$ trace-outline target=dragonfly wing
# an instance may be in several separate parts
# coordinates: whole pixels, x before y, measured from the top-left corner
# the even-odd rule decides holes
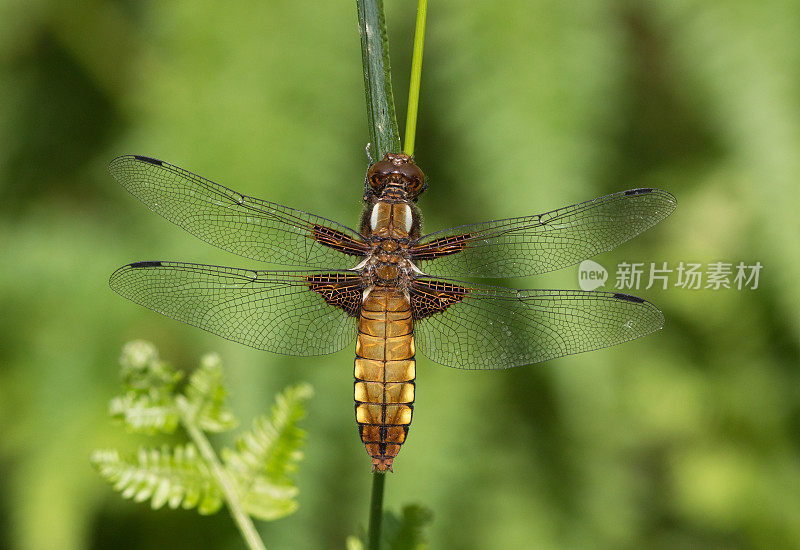
[[[654,305],[643,299],[619,293],[560,290],[518,290],[446,280],[421,278],[412,283],[411,302],[415,325],[414,330],[417,348],[431,360],[447,366],[465,369],[501,369],[530,364],[614,345],[647,335],[663,327],[664,317]]]
[[[174,262],[137,262],[118,269],[110,278],[110,287],[126,298],[164,315],[211,332],[230,340],[256,348],[284,354],[308,356],[332,353],[350,344],[356,335],[362,288],[361,277],[352,271],[297,272],[293,271],[261,271]]]
[[[298,265],[322,269],[347,269],[357,264],[366,253],[367,248],[360,234],[345,226],[324,218],[298,210],[241,194],[171,164],[147,157],[127,155],[116,158],[109,165],[110,172],[118,182],[152,210],[201,239],[222,249],[253,259],[284,265]]]
[[[620,245],[666,218],[676,208],[676,200],[670,193],[657,189],[634,189],[613,194],[538,215],[494,221],[456,227],[422,237],[411,249],[412,260],[427,274],[444,277],[505,277],[526,276],[560,269]]]

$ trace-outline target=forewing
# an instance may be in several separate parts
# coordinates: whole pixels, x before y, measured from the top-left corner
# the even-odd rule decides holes
[[[412,260],[427,274],[445,277],[505,277],[526,276],[559,269],[613,248],[627,241],[666,218],[676,208],[676,200],[670,193],[657,189],[635,189],[613,194],[538,215],[494,221],[456,227],[424,236],[411,249]]]
[[[418,349],[433,361],[448,366],[465,369],[499,369],[531,364],[567,355],[608,347],[644,336],[661,328],[664,321],[662,313],[651,303],[636,297],[618,293],[559,290],[517,290],[445,280],[437,280],[422,278],[412,284],[411,301],[415,324],[414,333]]]
[[[283,265],[294,265],[325,269],[347,269],[357,264],[367,251],[361,236],[352,229],[327,219],[298,210],[241,194],[166,162],[142,156],[120,156],[110,163],[109,170],[117,181],[152,210],[203,240],[220,248],[250,258]]]
[[[174,262],[138,262],[121,267],[110,278],[110,287],[126,298],[164,315],[211,332],[230,340],[256,348],[284,354],[307,356],[326,354],[340,350],[352,342],[357,332],[356,323],[361,296],[361,279],[356,273],[346,271],[326,272],[261,271]]]

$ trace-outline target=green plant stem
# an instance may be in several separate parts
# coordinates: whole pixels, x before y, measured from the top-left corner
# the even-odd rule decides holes
[[[381,525],[383,513],[383,504],[384,486],[386,473],[375,471],[372,475],[372,484],[368,533],[368,550],[379,550],[380,546],[381,530]]]
[[[362,55],[368,124],[372,154],[380,159],[388,152],[400,152],[400,141],[391,83],[390,64],[383,6],[382,0],[357,0],[358,20],[361,39]]]
[[[400,152],[400,138],[396,119],[391,82],[390,63],[384,13],[382,0],[356,0],[361,41],[367,115],[371,147],[379,160],[388,152]],[[373,472],[368,529],[368,550],[379,550],[383,512],[383,497],[386,473]]]
[[[266,550],[265,546],[258,533],[251,519],[243,510],[233,481],[222,466],[213,448],[203,432],[193,423],[193,422],[184,420],[182,425],[195,445],[203,458],[210,467],[212,474],[217,481],[224,495],[228,509],[241,534],[250,550]]]
[[[403,151],[409,155],[413,155],[415,144],[415,138],[418,110],[423,52],[427,9],[427,0],[419,0],[418,5],[410,81],[404,146]]]

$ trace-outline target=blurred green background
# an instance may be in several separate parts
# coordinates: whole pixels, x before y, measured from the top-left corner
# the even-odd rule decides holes
[[[763,263],[758,290],[632,290],[658,304],[668,318],[664,331],[624,346],[501,372],[459,372],[419,358],[414,425],[387,484],[387,507],[416,501],[432,508],[435,518],[429,533],[432,548],[796,548],[800,539],[800,283],[800,200],[800,3],[793,0],[680,0],[660,2],[526,0],[463,2],[441,0],[430,3],[416,156],[431,182],[421,204],[429,231],[476,221],[537,213],[623,189],[657,185],[678,197],[678,211],[664,223],[614,252],[594,258],[612,271],[618,261]],[[203,352],[217,349],[225,361],[237,413],[246,420],[268,408],[275,392],[290,382],[309,381],[317,390],[307,421],[307,458],[298,477],[301,510],[287,519],[261,526],[268,548],[338,548],[366,522],[370,462],[356,433],[352,401],[352,348],[323,358],[290,358],[247,349],[138,307],[109,291],[106,278],[118,266],[136,260],[167,259],[247,267],[263,267],[214,249],[151,213],[113,181],[104,167],[117,154],[136,153],[164,159],[241,191],[355,225],[360,211],[367,134],[355,2],[176,2],[5,0],[0,7],[0,368],[0,547],[25,550],[239,548],[241,544],[226,513],[204,519],[191,512],[158,512],[120,499],[88,465],[92,448],[132,448],[149,440],[126,435],[106,417],[107,400],[118,391],[117,358],[124,341],[149,338],[175,366],[193,368]],[[399,115],[404,120],[415,2],[386,2]],[[576,268],[533,279],[507,281],[513,286],[577,288]]]

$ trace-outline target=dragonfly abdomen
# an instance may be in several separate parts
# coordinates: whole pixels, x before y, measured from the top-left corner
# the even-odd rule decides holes
[[[413,335],[413,322],[409,301],[400,290],[389,287],[375,287],[363,301],[359,321],[359,332],[356,347],[354,392],[356,417],[361,438],[373,462],[373,468],[382,471],[391,469],[392,462],[406,438],[413,412],[415,368],[415,349]]]

